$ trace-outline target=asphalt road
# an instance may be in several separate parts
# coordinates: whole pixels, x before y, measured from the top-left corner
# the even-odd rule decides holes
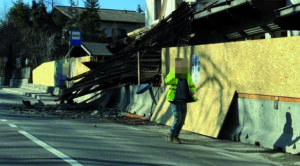
[[[170,143],[160,135],[154,132],[150,132],[134,126],[128,126],[114,123],[104,119],[72,119],[64,120],[54,117],[46,117],[38,115],[27,115],[14,113],[8,110],[9,107],[20,104],[23,97],[9,93],[0,90],[0,129],[1,133],[0,142],[0,165],[79,165],[98,165],[121,166],[170,166],[174,165],[187,166],[236,166],[240,166],[255,165],[259,166],[278,165],[264,158],[257,155],[249,155],[206,146],[197,144],[180,144]]]

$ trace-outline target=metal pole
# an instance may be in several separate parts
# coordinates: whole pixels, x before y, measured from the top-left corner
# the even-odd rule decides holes
[[[137,65],[138,69],[138,85],[140,85],[140,52],[137,52],[138,62],[138,67]]]
[[[69,70],[69,75],[68,73],[69,76],[67,77],[71,78],[71,71],[70,58],[70,52],[71,42],[69,38],[69,47],[68,56]],[[70,88],[71,84],[69,80],[68,83],[68,88]],[[71,37],[71,31],[69,31],[69,37]]]

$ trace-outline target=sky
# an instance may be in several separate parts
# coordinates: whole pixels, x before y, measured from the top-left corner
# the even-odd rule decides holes
[[[107,9],[111,9],[128,10],[132,10],[136,11],[138,4],[140,4],[142,9],[144,10],[145,8],[145,0],[99,0],[100,4],[100,8]],[[0,0],[0,19],[3,19],[5,15],[5,13],[9,11],[9,8],[14,4],[12,3],[18,0]],[[56,5],[69,6],[69,1],[71,0],[54,0],[55,4]],[[78,6],[80,7],[84,7],[84,0],[78,0]],[[28,4],[31,5],[32,0],[23,0],[23,2]],[[53,0],[43,0],[51,2]],[[51,7],[49,6],[48,8],[50,9]],[[40,0],[35,0],[38,1]]]

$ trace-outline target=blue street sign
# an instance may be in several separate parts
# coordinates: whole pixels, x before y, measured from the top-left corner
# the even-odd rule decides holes
[[[81,31],[77,30],[71,30],[70,33],[70,38],[71,46],[81,46]]]

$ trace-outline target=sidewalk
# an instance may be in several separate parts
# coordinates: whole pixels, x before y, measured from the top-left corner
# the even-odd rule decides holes
[[[38,90],[36,89],[32,89],[21,87],[22,88],[8,87],[2,87],[1,91],[2,90],[11,93],[12,93],[24,96],[33,98],[39,100],[43,101],[45,103],[52,105],[59,104],[59,101],[54,101],[60,97],[53,94],[48,93],[45,91]]]
[[[253,161],[262,160],[268,160],[273,162],[279,165],[286,166],[300,166],[300,155],[293,155],[288,153],[284,153],[261,147],[234,141],[228,140],[217,139],[209,137],[199,134],[183,130],[182,130],[179,138],[182,140],[183,144],[192,145],[197,145],[225,150],[238,156],[244,156],[248,158],[252,158]],[[167,126],[158,124],[147,125],[133,125],[132,127],[142,130],[150,132],[154,132],[158,134],[167,140],[166,136],[168,135],[171,126]]]

